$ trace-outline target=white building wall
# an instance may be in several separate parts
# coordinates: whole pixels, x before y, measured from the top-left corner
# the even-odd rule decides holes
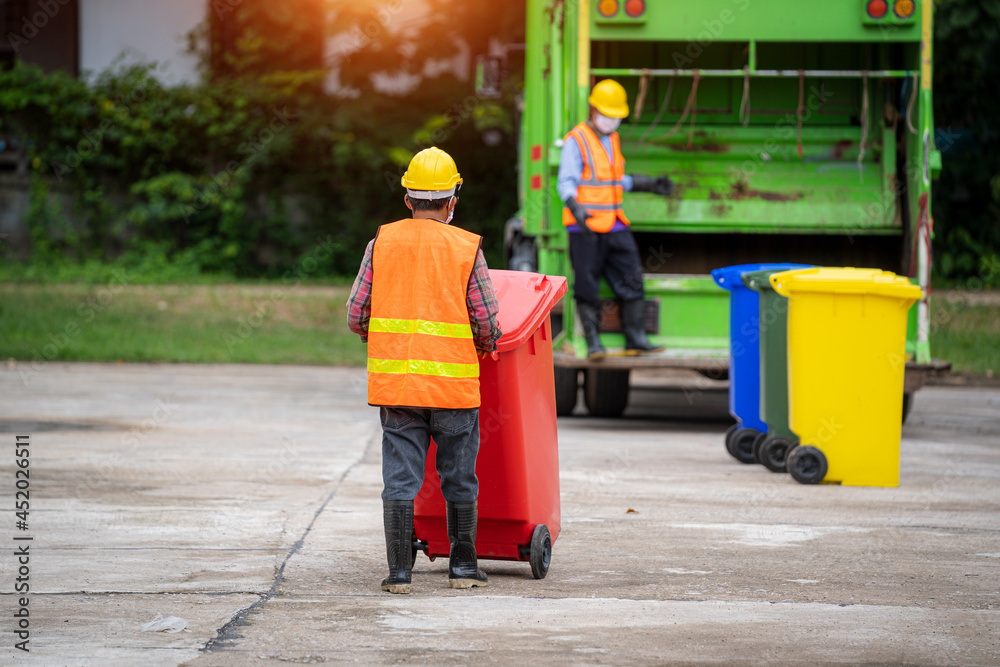
[[[208,0],[79,0],[80,40],[80,69],[82,74],[91,76],[109,67],[124,53],[126,62],[154,61],[160,65],[157,76],[164,83],[170,85],[195,82],[198,78],[197,59],[185,52],[187,46],[186,35],[207,17]]]

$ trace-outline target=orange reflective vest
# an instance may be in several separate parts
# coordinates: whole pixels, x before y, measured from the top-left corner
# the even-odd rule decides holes
[[[623,187],[621,182],[624,175],[625,161],[621,152],[618,132],[611,133],[610,137],[614,159],[613,163],[609,160],[607,152],[594,131],[587,123],[580,123],[566,135],[564,141],[574,140],[578,143],[584,163],[581,183],[578,188],[576,198],[593,216],[587,223],[592,230],[599,233],[610,232],[619,219],[626,225],[631,224],[622,209]],[[568,208],[563,207],[563,223],[566,227],[577,223]]]
[[[374,243],[372,263],[373,272],[368,340],[368,402],[372,405],[429,408],[472,408],[480,406],[479,367],[466,301],[468,285],[482,237],[456,227],[426,219],[406,219],[380,227]]]

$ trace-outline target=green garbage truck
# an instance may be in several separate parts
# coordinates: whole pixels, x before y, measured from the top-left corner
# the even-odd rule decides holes
[[[586,406],[591,415],[618,416],[627,406],[630,371],[641,368],[686,368],[723,379],[728,369],[728,294],[714,285],[708,272],[722,266],[765,261],[879,268],[909,277],[928,292],[932,181],[941,167],[934,141],[931,80],[932,0],[700,0],[528,0],[519,165],[520,211],[508,224],[504,242],[510,267],[573,278],[556,180],[565,133],[588,116],[588,93],[595,82],[612,77],[628,90],[631,113],[619,130],[628,173],[669,174],[677,185],[671,197],[626,192],[623,204],[641,253],[646,297],[645,324],[649,340],[668,349],[660,355],[614,356],[625,344],[610,288],[603,286],[602,342],[612,355],[591,362],[569,296],[554,315],[557,400],[561,415],[574,410],[582,381]],[[928,301],[926,297],[910,312],[905,393],[908,399],[941,364],[930,359]]]

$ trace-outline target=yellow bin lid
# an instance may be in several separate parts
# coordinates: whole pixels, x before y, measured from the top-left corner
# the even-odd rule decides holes
[[[867,294],[890,297],[914,301],[918,300],[924,296],[919,286],[912,284],[907,278],[879,269],[844,267],[820,267],[808,269],[800,269],[772,274],[770,280],[772,286],[779,295],[787,297],[794,293]]]

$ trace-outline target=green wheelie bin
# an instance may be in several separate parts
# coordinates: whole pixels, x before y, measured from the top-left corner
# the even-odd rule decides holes
[[[786,456],[798,443],[798,438],[791,429],[789,423],[789,395],[787,349],[787,327],[788,299],[776,293],[769,281],[771,275],[782,270],[766,269],[742,274],[743,284],[759,293],[760,369],[760,418],[767,426],[767,430],[755,439],[753,450],[755,460],[774,472],[786,472]]]

